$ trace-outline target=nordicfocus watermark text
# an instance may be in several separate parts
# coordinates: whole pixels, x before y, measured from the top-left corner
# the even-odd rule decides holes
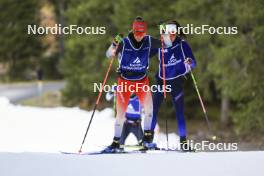
[[[208,25],[207,24],[199,26],[195,26],[192,24],[188,24],[185,26],[177,27],[174,25],[160,25],[160,34],[169,34],[167,33],[175,34],[179,31],[183,33],[184,34],[199,34],[197,35],[209,34],[214,35],[212,34],[229,35],[233,35],[238,34],[238,27],[232,26],[234,27],[224,27],[220,26],[216,27]]]
[[[63,26],[60,24],[55,24],[54,26],[50,27],[46,27],[34,25],[28,25],[27,28],[27,34],[30,35],[37,35],[35,34],[42,35],[47,34],[62,35],[60,34],[67,35],[75,34],[82,35],[80,34],[95,35],[101,35],[106,34],[106,27],[104,26],[84,26],[86,27],[75,25]]]
[[[194,151],[238,151],[238,143],[227,143],[221,142],[215,143],[208,141],[195,142],[192,140],[187,140],[186,143],[188,145],[183,145],[181,146],[185,149],[183,150],[194,149],[196,150]],[[176,150],[181,148],[180,143],[178,143],[176,144],[168,146],[170,147],[170,149]],[[167,148],[167,143],[161,143],[159,144],[160,148]]]
[[[93,91],[96,92],[101,92],[99,91],[108,92],[114,91],[121,92],[136,92],[140,91],[147,92],[151,91],[152,92],[163,92],[164,90],[167,92],[171,92],[172,90],[171,85],[161,86],[157,85],[153,85],[149,86],[142,83],[137,83],[133,85],[129,85],[126,83],[122,83],[119,85],[105,85],[104,88],[102,83],[98,84],[99,83],[94,83]]]

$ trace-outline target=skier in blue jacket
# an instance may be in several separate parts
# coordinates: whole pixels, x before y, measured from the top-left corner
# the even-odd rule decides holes
[[[128,106],[126,113],[126,120],[124,124],[122,134],[120,140],[120,144],[122,145],[124,144],[126,139],[130,133],[133,133],[137,139],[139,145],[142,141],[143,136],[143,132],[141,124],[141,120],[142,108],[139,101],[138,97],[133,93],[130,98]]]
[[[147,34],[147,23],[141,17],[137,17],[132,24],[132,31],[123,39],[121,43],[117,44],[113,43],[106,52],[106,56],[110,58],[118,56],[119,68],[118,87],[124,91],[118,90],[116,106],[117,113],[116,117],[114,138],[112,144],[107,147],[104,152],[110,153],[114,153],[123,150],[120,146],[119,141],[122,131],[125,120],[125,114],[128,104],[131,93],[134,92],[139,99],[140,103],[144,109],[145,118],[144,119],[144,128],[143,145],[145,149],[153,149],[157,146],[153,141],[154,132],[151,127],[153,108],[152,96],[149,84],[149,79],[147,73],[149,67],[150,51],[155,48],[157,49],[161,47],[161,41],[152,37]]]
[[[130,97],[127,110],[125,115],[126,119],[124,123],[121,136],[119,140],[120,145],[124,145],[127,138],[130,133],[134,134],[138,141],[139,146],[140,145],[142,141],[143,136],[143,132],[141,124],[142,118],[141,120],[142,110],[142,106],[141,106],[138,98],[135,93],[132,93]],[[106,99],[109,101],[114,100],[114,109],[116,112],[115,104],[116,94],[116,90],[109,92],[106,95]]]
[[[159,66],[159,70],[156,75],[157,85],[162,87],[163,83],[163,79],[166,80],[166,85],[171,85],[171,91],[170,93],[172,97],[173,103],[175,110],[175,115],[177,120],[178,126],[178,133],[180,137],[180,143],[181,149],[189,152],[190,148],[186,141],[186,125],[184,115],[184,103],[183,80],[183,76],[187,74],[191,69],[195,68],[196,64],[196,61],[191,49],[187,42],[182,39],[183,33],[177,29],[180,27],[179,23],[175,21],[170,21],[166,26],[168,30],[167,32],[172,43],[172,46],[164,49],[164,53],[162,52],[162,48],[159,48],[156,52],[158,52],[159,60],[160,61]],[[164,93],[161,91],[155,91],[153,97],[153,117],[151,129],[153,130],[155,128],[157,121],[157,117],[160,106],[164,98]],[[162,55],[164,54],[164,59],[165,77],[163,78],[163,72]],[[155,53],[155,49],[153,52]]]

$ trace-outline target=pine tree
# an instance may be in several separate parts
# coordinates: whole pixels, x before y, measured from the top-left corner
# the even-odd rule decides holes
[[[15,0],[0,0],[0,4],[1,14],[0,19],[1,23],[0,34],[1,35],[0,40],[1,45],[0,48],[0,62],[8,63],[9,67],[9,77],[15,79],[22,79],[27,69],[32,67],[34,62],[41,53],[42,49],[39,37],[27,34],[27,26],[30,25],[38,24],[38,11],[39,5],[37,0],[26,0],[21,3]]]

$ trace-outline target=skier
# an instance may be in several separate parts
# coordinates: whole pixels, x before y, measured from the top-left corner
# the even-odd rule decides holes
[[[177,30],[180,26],[177,21],[170,21],[166,26],[167,31],[170,39],[172,43],[172,46],[163,50],[160,48],[157,50],[159,58],[160,63],[159,64],[159,70],[156,76],[157,86],[162,86],[164,78],[166,82],[166,85],[170,86],[171,90],[170,94],[171,94],[175,110],[175,113],[178,125],[178,131],[180,138],[180,146],[183,151],[187,151],[192,150],[187,143],[186,138],[186,127],[184,115],[184,103],[183,80],[183,76],[187,74],[191,69],[195,68],[196,64],[196,61],[191,49],[187,42],[182,39],[184,35],[181,30]],[[157,121],[157,117],[160,106],[164,98],[164,93],[161,91],[155,91],[153,97],[153,116],[151,130],[155,128]],[[165,79],[163,76],[163,69],[162,58],[164,55]]]
[[[130,97],[128,107],[125,115],[126,119],[126,120],[124,123],[124,124],[121,137],[119,141],[120,145],[124,145],[127,138],[130,133],[133,133],[137,139],[139,145],[141,144],[143,136],[143,132],[141,124],[142,119],[141,116],[142,112],[142,108],[140,104],[139,100],[135,93],[132,93]],[[112,101],[113,99],[115,104],[116,94],[116,86],[114,91],[107,92],[106,97],[107,101]],[[115,105],[114,107],[114,111],[116,109]]]
[[[120,146],[119,142],[125,120],[125,114],[128,104],[131,92],[135,92],[139,100],[145,111],[144,127],[143,146],[147,149],[152,149],[156,147],[153,141],[154,130],[151,127],[153,108],[152,99],[152,95],[149,88],[149,80],[147,74],[147,70],[149,65],[150,51],[155,48],[161,48],[161,41],[145,34],[147,34],[147,25],[145,21],[141,17],[137,17],[133,22],[132,27],[132,31],[122,41],[118,46],[114,43],[110,46],[106,53],[107,58],[118,56],[119,60],[119,67],[118,71],[120,75],[118,79],[117,102],[116,104],[117,114],[115,125],[115,132],[112,144],[105,149],[105,153],[106,152],[112,153],[124,150]]]

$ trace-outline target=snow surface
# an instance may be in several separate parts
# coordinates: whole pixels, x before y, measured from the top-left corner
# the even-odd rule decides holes
[[[52,108],[44,108],[16,105],[10,104],[7,98],[0,98],[0,151],[17,152],[46,152],[57,153],[60,151],[65,151],[78,152],[92,112],[85,111],[78,108],[68,108],[64,107]],[[114,131],[114,121],[113,110],[109,108],[102,111],[96,111],[95,115],[88,134],[86,138],[86,141],[83,147],[83,152],[92,151],[100,149],[108,145],[112,142]],[[177,143],[179,139],[177,135],[172,133],[169,137],[171,144]],[[165,134],[160,134],[155,137],[155,141],[160,143],[165,141]],[[136,144],[137,142],[135,137],[132,135],[128,137],[126,144]]]
[[[59,153],[59,151],[69,151],[76,152],[79,148],[90,117],[92,113],[76,108],[67,108],[63,107],[53,108],[46,108],[30,107],[11,104],[7,98],[0,98],[0,176],[68,176],[72,175],[76,176],[111,175],[115,176],[122,175],[167,175],[177,175],[181,176],[192,175],[214,175],[218,176],[253,175],[263,175],[264,152],[243,152],[179,153],[174,152],[154,154],[135,154],[103,155],[64,155]],[[92,151],[100,149],[111,143],[114,131],[113,126],[114,123],[113,112],[110,108],[96,113],[85,143],[83,147],[83,151]],[[159,143],[164,143],[165,138],[164,134],[160,134],[154,138]],[[178,137],[174,134],[170,134],[170,144],[178,143]],[[127,144],[133,144],[137,142],[133,136],[129,136]]]
[[[126,176],[151,176],[155,175],[160,176],[186,176],[190,175],[197,176],[255,176],[259,176],[263,175],[263,170],[264,152],[228,152],[224,153],[182,153],[148,154],[114,155],[99,155],[95,156],[89,155],[83,156],[67,155],[40,153],[21,153],[17,154],[11,153],[0,153],[0,175],[3,176],[96,176],[117,176],[121,175]]]

